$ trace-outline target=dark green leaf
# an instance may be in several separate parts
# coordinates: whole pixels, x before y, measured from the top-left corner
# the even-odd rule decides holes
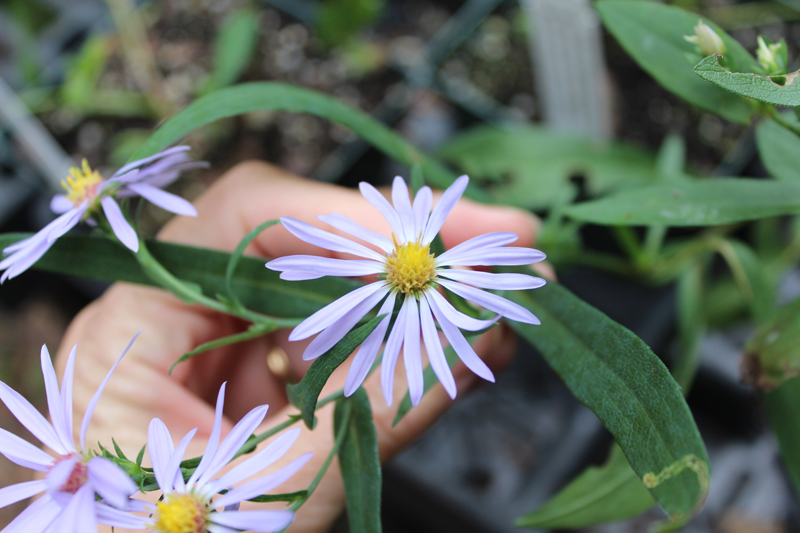
[[[615,438],[638,477],[644,481],[654,498],[669,515],[672,526],[676,527],[684,523],[697,513],[705,499],[710,482],[708,460],[703,442],[679,387],[663,364],[641,340],[628,330],[573,295],[557,283],[551,282],[536,291],[518,291],[506,293],[508,298],[534,312],[542,322],[542,327],[508,321],[511,326],[538,349],[576,397],[593,411]],[[525,269],[507,269],[521,272]]]
[[[258,38],[258,15],[250,9],[244,8],[236,11],[227,16],[221,26],[214,45],[213,68],[212,74],[201,87],[200,92],[206,93],[234,83],[238,79],[249,63],[255,49]]]
[[[792,480],[796,491],[800,491],[800,376],[787,381],[775,390],[765,394],[764,399],[770,424],[778,439],[785,464]]]
[[[683,177],[686,160],[686,149],[684,139],[679,135],[670,132],[664,140],[659,149],[656,162],[656,167],[659,177],[665,180],[670,180]]]
[[[673,376],[685,394],[687,393],[696,373],[700,351],[700,341],[706,329],[706,321],[704,309],[704,305],[706,294],[705,290],[704,275],[707,261],[702,258],[697,258],[690,261],[678,277],[677,289],[678,335],[678,356],[672,372]]]
[[[265,259],[243,256],[233,279],[233,291],[247,308],[276,317],[306,317],[346,293],[360,286],[357,282],[340,278],[294,282],[279,280],[279,274],[264,267]],[[33,268],[84,278],[110,282],[121,281],[153,286],[153,281],[144,275],[132,254],[120,244],[102,237],[72,234],[61,237]],[[147,246],[154,257],[179,279],[201,285],[205,294],[211,297],[226,291],[225,273],[232,254],[223,252],[157,241],[148,241]],[[31,235],[27,234],[2,234],[0,238],[0,249]]]
[[[759,124],[756,137],[759,152],[762,162],[772,176],[777,179],[791,181],[800,181],[800,137],[782,126],[771,119],[766,119]]]
[[[384,7],[384,0],[327,0],[320,5],[320,12],[316,24],[317,35],[329,46],[339,46],[347,43],[363,28],[374,22],[380,14]]]
[[[576,220],[607,225],[640,225],[663,224],[669,226],[696,226],[717,225],[782,215],[800,213],[800,184],[741,178],[737,179],[721,178],[670,184],[657,184],[619,192],[598,200],[576,204],[565,209],[565,214]]]
[[[345,126],[388,156],[409,167],[419,164],[427,181],[436,187],[445,188],[455,180],[456,176],[434,159],[427,156],[384,125],[367,114],[326,95],[294,85],[271,82],[253,82],[226,88],[204,96],[193,102],[163,124],[133,156],[131,160],[147,157],[166,148],[194,130],[223,118],[260,110],[278,110],[309,113]],[[482,192],[470,186],[465,195],[479,199],[483,197]]]
[[[761,325],[755,334],[747,343],[744,368],[744,379],[756,387],[769,390],[796,376],[800,376],[800,298],[781,308],[767,321]]]
[[[567,529],[588,527],[597,524],[628,519],[637,516],[653,506],[655,502],[646,487],[633,471],[620,448],[614,445],[606,463],[600,467],[590,467],[565,487],[544,506],[536,511],[517,520],[516,526],[543,529]]]
[[[378,447],[378,442],[373,420],[369,399],[363,388],[359,388],[351,397],[338,401],[334,413],[334,425],[337,435],[344,423],[348,423],[347,432],[338,454],[347,502],[348,518],[351,533],[381,533],[381,495],[382,475]],[[346,402],[352,405],[351,417],[342,417],[342,411]]]
[[[800,105],[800,85],[795,84],[795,79],[800,75],[800,71],[781,76],[764,76],[752,73],[734,72],[729,71],[719,64],[718,56],[710,56],[705,58],[696,65],[694,72],[703,79],[712,83],[735,94],[771,104],[793,107]]]
[[[727,59],[738,71],[751,71],[758,67],[754,60],[742,46],[711,21],[693,13],[674,7],[652,2],[621,0],[599,0],[595,5],[605,26],[637,63],[667,89],[691,103],[720,115],[734,122],[748,123],[753,110],[752,104],[746,100],[705,82],[693,73],[694,63],[687,60],[687,56],[696,55],[695,45],[685,40],[684,36],[695,35],[695,28],[699,19],[712,28],[722,38],[728,53]]]
[[[743,294],[744,298],[750,305],[753,316],[758,323],[765,323],[775,312],[775,289],[771,283],[764,264],[753,250],[743,242],[733,239],[724,239],[718,249],[727,262],[738,285]]]
[[[261,224],[246,234],[244,238],[239,243],[231,256],[226,269],[226,285],[228,297],[235,302],[239,303],[232,287],[233,276],[237,266],[247,246],[264,230],[278,223],[280,220],[270,220]]]
[[[641,184],[656,181],[654,158],[649,154],[629,146],[605,143],[586,138],[560,134],[542,128],[532,127],[498,128],[481,126],[456,137],[440,150],[441,155],[454,163],[473,179],[485,181],[493,201],[526,208],[537,209],[549,207],[564,202],[564,197],[573,197],[575,186],[571,179],[578,175],[585,178],[584,185],[589,194],[596,195],[624,185]]]
[[[289,399],[293,405],[300,409],[305,424],[312,429],[314,425],[314,413],[316,409],[319,396],[330,375],[345,361],[375,328],[385,315],[380,315],[350,332],[330,350],[316,359],[298,384],[286,386]]]
[[[292,503],[306,497],[307,495],[307,490],[295,491],[297,492],[278,494],[266,494],[247,500],[249,501],[258,503],[279,502],[288,502]]]
[[[403,399],[398,406],[398,410],[392,425],[393,427],[397,425],[411,409],[412,405],[410,396],[407,392]],[[439,382],[432,368],[428,365],[424,370],[423,374],[424,380],[424,394],[428,392],[431,387]],[[448,346],[443,350],[448,364],[452,368],[459,360],[458,356],[452,346]]]

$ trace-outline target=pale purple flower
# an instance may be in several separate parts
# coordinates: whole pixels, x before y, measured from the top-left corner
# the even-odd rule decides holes
[[[67,194],[54,196],[50,205],[52,211],[60,215],[37,233],[4,249],[2,254],[9,255],[0,262],[0,270],[5,270],[0,278],[1,283],[22,273],[42,257],[57,239],[83,220],[95,225],[92,215],[101,209],[118,239],[132,251],[137,252],[139,243],[136,233],[126,219],[115,199],[135,196],[139,196],[170,212],[181,215],[196,216],[196,210],[188,201],[161,189],[177,179],[181,171],[191,168],[207,166],[205,162],[192,162],[185,152],[189,150],[189,146],[176,146],[150,157],[127,164],[105,180],[84,161],[81,168],[70,168],[70,175],[62,182]]]
[[[282,280],[304,280],[330,276],[378,276],[378,280],[351,292],[311,315],[293,330],[288,339],[297,341],[319,334],[309,345],[302,356],[307,361],[325,353],[344,337],[367,313],[383,301],[378,314],[386,316],[360,346],[347,377],[344,392],[346,396],[352,395],[362,383],[375,360],[386,335],[396,302],[401,306],[384,347],[381,371],[382,386],[387,405],[392,404],[395,367],[402,347],[411,401],[416,406],[424,392],[421,345],[425,346],[432,369],[452,399],[456,396],[456,384],[445,357],[437,324],[462,361],[472,372],[489,381],[495,381],[492,372],[475,352],[460,330],[479,331],[489,327],[501,317],[537,325],[540,321],[524,307],[482,289],[505,290],[535,289],[545,284],[542,278],[516,273],[490,273],[450,267],[510,265],[526,265],[543,260],[546,254],[534,249],[506,246],[519,238],[512,232],[495,232],[472,238],[435,257],[429,249],[449,213],[466,189],[468,177],[463,175],[447,189],[432,209],[432,189],[422,186],[412,204],[406,183],[399,176],[394,180],[391,204],[370,184],[360,183],[361,194],[385,217],[393,232],[391,240],[359,225],[341,214],[317,216],[322,222],[378,248],[381,252],[289,217],[280,218],[284,227],[301,240],[328,250],[356,255],[364,259],[342,259],[298,255],[279,258],[267,263],[268,268],[281,272]],[[478,320],[459,311],[438,291],[443,288],[497,314],[492,320]]]
[[[165,424],[158,418],[152,419],[148,431],[147,447],[157,484],[163,492],[163,499],[156,504],[145,504],[144,511],[151,516],[136,518],[139,522],[138,528],[146,528],[159,533],[232,533],[240,531],[271,532],[283,530],[293,521],[294,513],[289,510],[238,510],[241,502],[255,498],[275,488],[296,473],[313,454],[305,454],[274,473],[253,479],[235,487],[239,483],[259,473],[284,456],[295,442],[300,433],[299,427],[285,432],[260,452],[215,478],[222,468],[229,464],[239,450],[264,419],[269,406],[264,405],[254,408],[238,422],[220,444],[225,388],[223,383],[218,395],[214,423],[205,452],[195,471],[185,483],[180,467],[186,450],[197,429],[188,432],[176,447]],[[222,490],[228,490],[225,494],[217,496]]]
[[[121,468],[108,459],[98,456],[87,450],[85,441],[86,431],[97,403],[112,373],[135,339],[135,337],[112,367],[90,402],[82,422],[80,434],[80,449],[73,442],[73,421],[72,404],[74,365],[77,345],[71,349],[60,390],[52,363],[46,347],[42,346],[41,361],[49,412],[52,422],[48,422],[28,401],[7,385],[0,381],[0,399],[14,416],[43,444],[55,453],[55,457],[0,427],[0,453],[16,464],[45,474],[44,479],[15,484],[0,489],[0,508],[26,499],[37,494],[44,493],[3,529],[2,533],[31,533],[55,531],[67,533],[89,533],[97,530],[98,523],[119,527],[130,527],[131,521],[128,514],[122,511],[129,507],[129,497],[137,491],[137,486]]]

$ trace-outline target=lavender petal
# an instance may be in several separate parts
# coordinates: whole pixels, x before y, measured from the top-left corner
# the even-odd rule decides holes
[[[158,418],[153,418],[148,426],[147,448],[154,475],[158,485],[162,490],[164,494],[170,494],[173,490],[172,477],[167,476],[167,465],[174,449],[172,438],[165,424]]]
[[[413,203],[414,225],[414,232],[415,238],[421,236],[424,231],[431,213],[432,201],[432,192],[429,186],[423,186],[417,193]]]
[[[357,289],[341,297],[313,314],[296,327],[294,329],[289,336],[289,341],[295,341],[307,338],[321,331],[337,321],[340,317],[366,298],[378,291],[385,290],[386,286],[386,282],[374,282]]]
[[[186,486],[180,468],[180,464],[183,459],[184,455],[189,444],[197,432],[197,427],[187,433],[181,440],[175,450],[171,453],[165,469],[165,477],[171,480],[173,488],[178,492],[183,492]]]
[[[41,442],[52,450],[61,455],[67,455],[71,450],[64,448],[53,427],[25,398],[2,382],[0,382],[0,399],[17,419],[24,426]]]
[[[138,252],[139,244],[138,238],[135,231],[125,218],[115,200],[109,196],[102,197],[101,203],[103,210],[114,233],[120,241],[124,245],[135,253]]]
[[[514,242],[518,240],[518,234],[511,232],[492,232],[471,238],[464,242],[453,247],[442,254],[437,259],[438,263],[449,260],[452,256],[469,254],[476,251],[489,248],[501,247]]]
[[[137,486],[128,475],[118,466],[108,459],[97,456],[91,459],[87,464],[87,477],[94,491],[105,500],[113,506],[119,508],[124,508],[130,496],[139,490]]]
[[[529,324],[539,325],[540,321],[530,311],[519,305],[504,298],[488,292],[455,282],[448,281],[440,279],[439,283],[447,289],[464,298],[510,319]]]
[[[76,343],[70,351],[62,380],[61,389],[62,405],[64,410],[63,415],[65,425],[67,429],[67,435],[69,435],[69,441],[74,447],[73,432],[73,393],[74,373],[77,345]]]
[[[230,462],[233,457],[250,436],[261,423],[266,415],[268,409],[268,405],[263,405],[254,408],[248,413],[234,426],[229,434],[224,438],[219,447],[214,454],[212,460],[207,469],[199,478],[198,483],[203,486],[209,479]]]
[[[386,315],[372,332],[368,336],[361,345],[357,351],[350,369],[349,369],[344,388],[344,395],[347,397],[351,396],[359,387],[362,384],[374,362],[391,320],[391,315],[394,308],[396,297],[395,293],[390,292],[388,297],[385,301],[377,315]]]
[[[214,455],[218,449],[221,435],[221,426],[223,414],[225,392],[226,390],[226,381],[221,386],[218,395],[215,408],[215,414],[212,431],[209,437],[205,451],[202,458],[195,471],[187,482],[187,487],[191,489],[202,474],[204,474],[213,459]]]
[[[423,339],[426,349],[431,367],[440,382],[451,399],[455,399],[457,392],[456,384],[445,356],[432,314],[426,296],[422,295],[419,300],[420,310],[420,321]]]
[[[321,274],[314,272],[296,271],[286,272],[282,272],[279,277],[280,279],[290,281],[303,281],[308,280],[319,279],[326,276],[323,274]]]
[[[88,202],[83,202],[77,207],[65,213],[46,227],[50,229],[47,232],[47,241],[51,243],[66,233],[78,224],[88,208]]]
[[[16,484],[0,488],[0,509],[26,499],[36,494],[43,492],[47,489],[47,484],[45,480],[36,480]]]
[[[469,331],[479,331],[490,327],[500,319],[502,315],[497,315],[493,318],[488,320],[479,320],[469,316],[459,311],[437,291],[432,290],[425,293],[429,299],[433,299],[446,317],[450,321],[460,328]],[[432,308],[434,303],[430,302]]]
[[[93,532],[97,531],[97,525],[94,507],[95,498],[92,488],[89,484],[85,484],[73,495],[59,517],[59,522],[63,524],[66,531],[71,533],[76,532]]]
[[[413,406],[417,405],[421,399],[424,392],[424,385],[422,364],[421,357],[420,334],[420,320],[419,309],[415,298],[407,296],[405,300],[400,312],[406,315],[403,352],[403,359],[405,364],[410,398]]]
[[[392,192],[392,202],[394,207],[400,218],[403,234],[402,235],[404,242],[413,242],[417,240],[417,236],[414,231],[415,227],[415,219],[409,195],[409,190],[403,178],[396,176],[393,183]]]
[[[95,408],[106,385],[110,379],[113,372],[130,349],[132,345],[141,332],[137,332],[134,336],[121,355],[114,364],[109,371],[88,405],[81,425],[80,438],[81,449],[86,451],[85,438],[87,429]]]
[[[176,146],[162,151],[152,156],[142,159],[134,161],[122,167],[115,172],[112,178],[118,177],[126,173],[135,168],[140,167],[152,161],[163,158],[176,153],[190,150],[190,147],[186,146]]]
[[[259,533],[270,533],[282,530],[289,526],[292,522],[294,517],[294,512],[287,510],[250,510],[246,511],[234,511],[214,513],[209,518],[216,524],[232,528],[239,531],[253,531]]]
[[[336,276],[351,277],[375,275],[384,271],[384,265],[380,262],[368,260],[342,259],[324,257],[309,255],[292,255],[275,259],[266,264],[267,268],[276,271],[296,271],[320,274],[324,276]]]
[[[449,321],[438,305],[438,301],[431,301],[431,308],[446,337],[461,360],[473,373],[486,380],[491,382],[495,381],[493,373],[475,352],[472,347],[459,330],[453,323]]]
[[[3,529],[1,533],[39,533],[44,531],[48,528],[61,511],[61,507],[48,495],[46,494],[34,501]]]
[[[53,458],[49,455],[37,447],[18,436],[0,428],[0,453],[12,462],[23,467],[42,472],[46,472],[53,464]]]
[[[399,313],[385,345],[381,367],[381,378],[382,388],[387,405],[391,407],[393,400],[394,374],[400,350],[403,343],[405,327],[406,317],[402,310]]]
[[[334,213],[327,215],[318,215],[319,220],[355,237],[371,244],[381,249],[388,254],[395,248],[390,240],[383,236],[363,227],[345,216]]]
[[[72,434],[68,432],[64,418],[64,409],[56,375],[49,352],[44,344],[41,349],[40,360],[45,387],[47,403],[54,430],[62,445],[67,450],[74,451],[74,442]]]
[[[479,288],[497,290],[527,290],[539,288],[547,283],[543,278],[516,273],[493,273],[467,270],[444,269],[437,271],[437,275],[456,281],[474,286]]]
[[[214,502],[216,506],[223,506],[230,505],[253,498],[269,491],[280,485],[292,476],[306,464],[313,454],[307,453],[287,465],[276,472],[250,481],[238,487],[231,490]]]
[[[422,244],[428,245],[432,241],[441,229],[447,216],[460,198],[467,186],[469,179],[467,176],[461,176],[445,191],[433,209],[422,238]]]
[[[265,448],[254,456],[241,463],[226,473],[219,479],[213,481],[214,489],[222,490],[224,488],[231,487],[247,478],[252,476],[268,467],[287,453],[299,436],[301,432],[301,428],[294,428],[283,433]]]
[[[67,457],[56,463],[52,467],[46,474],[45,479],[48,488],[48,492],[52,493],[60,490],[68,480],[72,473],[76,464],[80,459],[79,455],[74,455],[71,457]]]
[[[127,184],[127,188],[133,191],[143,198],[167,211],[180,215],[197,217],[197,212],[194,206],[186,200],[180,197],[144,183]]]
[[[51,200],[50,205],[50,210],[57,214],[62,214],[68,211],[74,207],[74,204],[64,195],[55,195]]]
[[[288,231],[303,241],[327,250],[344,253],[348,253],[361,257],[372,259],[379,262],[383,261],[383,256],[367,247],[335,234],[322,230],[311,225],[291,217],[281,217],[281,223]]]
[[[454,254],[444,259],[440,258],[436,264],[440,266],[449,266],[453,265],[464,266],[488,266],[501,265],[514,266],[527,265],[544,260],[547,256],[542,252],[537,249],[513,247],[501,247],[497,248],[490,248],[463,254]]]
[[[394,208],[383,196],[380,192],[371,185],[365,182],[360,182],[359,187],[362,194],[369,203],[379,210],[389,224],[397,238],[402,240],[403,234],[403,229],[400,217]]]
[[[95,511],[98,522],[115,528],[134,529],[145,529],[150,521],[150,517],[138,516],[129,512],[113,508],[98,501],[95,505]]]

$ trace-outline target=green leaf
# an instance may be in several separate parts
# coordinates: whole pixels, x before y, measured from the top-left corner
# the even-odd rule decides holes
[[[232,286],[234,273],[239,262],[246,248],[262,231],[278,223],[280,220],[270,220],[261,224],[246,234],[244,238],[239,243],[231,256],[226,269],[226,285],[228,297],[235,302],[239,303]]]
[[[541,508],[534,512],[518,519],[515,526],[542,529],[567,529],[588,527],[597,524],[628,519],[637,516],[652,507],[655,502],[646,487],[633,471],[620,448],[615,443],[605,464],[600,467],[590,467],[571,482]]]
[[[383,0],[327,0],[321,4],[319,16],[316,22],[316,31],[321,40],[329,46],[340,46],[347,43],[363,28],[377,20],[385,5]]]
[[[287,502],[292,503],[306,497],[308,492],[309,491],[304,490],[293,492],[292,493],[272,494],[264,494],[248,500],[249,501],[258,503],[279,502]]]
[[[471,179],[485,181],[493,202],[540,210],[564,202],[565,197],[572,198],[575,194],[574,176],[582,176],[587,194],[596,195],[625,185],[655,182],[656,174],[652,155],[632,147],[613,143],[604,143],[592,139],[557,133],[541,128],[527,126],[501,129],[482,125],[456,137],[440,149],[439,153],[469,175]]]
[[[287,392],[290,402],[301,411],[303,420],[307,427],[313,429],[314,423],[314,416],[319,396],[324,386],[331,375],[355,350],[374,329],[385,315],[380,315],[350,332],[330,350],[316,359],[299,383],[287,386]]]
[[[770,424],[778,439],[784,462],[792,480],[796,491],[800,491],[800,378],[794,378],[787,381],[775,390],[765,394],[764,399]]]
[[[337,435],[344,423],[348,424],[347,431],[338,454],[339,461],[347,502],[348,519],[351,533],[381,533],[381,494],[382,476],[376,431],[374,426],[369,399],[363,388],[359,388],[351,397],[338,401],[334,413],[334,426]],[[352,405],[351,417],[343,417],[341,412],[347,402]]]
[[[738,285],[743,294],[745,301],[750,304],[753,316],[758,323],[765,323],[775,312],[775,290],[767,273],[767,269],[756,253],[746,243],[733,239],[724,239],[718,249],[727,262]]]
[[[272,316],[300,318],[306,317],[343,295],[362,285],[356,282],[341,278],[292,282],[282,281],[277,273],[264,268],[265,259],[242,256],[232,282],[234,293],[247,308]],[[133,255],[121,245],[104,237],[72,234],[61,237],[32,268],[83,278],[110,282],[121,281],[153,286],[154,282],[143,273]],[[209,297],[226,291],[226,270],[232,254],[219,251],[155,241],[147,241],[147,247],[155,258],[179,279],[200,285]],[[0,238],[0,249],[31,235],[29,234],[2,234]]]
[[[657,184],[619,192],[598,200],[577,204],[566,208],[564,213],[575,220],[607,225],[640,225],[663,224],[669,226],[703,226],[724,224],[800,212],[800,184],[741,178],[721,178],[670,184]]]
[[[703,79],[737,95],[746,97],[770,104],[793,107],[800,105],[800,84],[795,84],[795,80],[800,75],[800,71],[795,72],[781,76],[763,76],[759,74],[729,71],[719,64],[719,56],[708,56],[698,63],[694,69],[695,73]]]
[[[706,329],[706,322],[704,304],[706,296],[704,275],[707,265],[706,257],[699,257],[689,261],[678,277],[676,295],[677,299],[678,325],[678,358],[672,370],[673,377],[686,395],[696,374],[700,352],[700,342]]]
[[[656,162],[656,167],[657,173],[662,180],[673,180],[684,176],[684,169],[686,162],[686,149],[684,139],[679,134],[671,133],[666,136],[659,149]]]
[[[398,410],[391,427],[396,426],[405,416],[411,410],[412,406],[411,399],[408,391],[398,406]],[[424,390],[423,395],[428,392],[431,387],[438,383],[438,379],[430,365],[427,365],[423,372],[424,384]],[[447,346],[444,350],[445,357],[450,368],[452,368],[459,360],[458,356],[452,346]]]
[[[758,388],[770,390],[790,379],[800,375],[800,299],[796,299],[778,310],[771,318],[760,326],[754,335],[748,342],[745,350],[744,371],[744,379]]]
[[[321,93],[293,85],[271,82],[254,82],[229,87],[204,96],[193,102],[163,124],[130,159],[134,160],[150,156],[168,147],[190,132],[220,119],[259,110],[278,110],[309,113],[345,126],[388,156],[409,167],[419,164],[427,181],[436,187],[445,188],[455,180],[456,176],[437,161],[424,154],[380,122],[363,112]],[[465,194],[476,199],[484,198],[480,190],[470,186]]]
[[[759,124],[756,134],[757,145],[762,162],[772,176],[778,180],[795,181],[800,181],[800,137],[771,119],[766,119]]]
[[[670,527],[677,527],[685,523],[700,510],[708,491],[710,480],[708,460],[703,442],[679,387],[663,364],[641,340],[628,330],[578,298],[557,283],[551,282],[536,291],[516,291],[507,293],[506,297],[534,312],[542,322],[542,327],[510,321],[509,325],[538,349],[576,397],[594,412],[614,437],[637,475],[645,484],[654,498],[670,517]],[[520,268],[503,270],[525,272]]]
[[[744,99],[705,82],[693,74],[694,62],[687,61],[687,56],[696,55],[695,45],[686,41],[683,36],[695,35],[694,26],[701,20],[713,29],[722,38],[728,52],[726,59],[740,71],[751,71],[757,68],[755,61],[741,45],[710,20],[682,9],[653,2],[622,0],[599,0],[595,5],[605,26],[637,63],[664,87],[692,104],[718,114],[734,122],[748,123],[753,110],[751,103]]]
[[[241,75],[249,63],[255,49],[258,38],[258,15],[250,9],[244,8],[231,13],[222,23],[214,45],[213,68],[211,75],[200,88],[199,92],[206,93],[234,83]]]

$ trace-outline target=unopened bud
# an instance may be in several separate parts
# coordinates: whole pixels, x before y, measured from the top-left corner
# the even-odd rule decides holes
[[[702,55],[707,56],[717,54],[724,55],[727,51],[724,43],[720,36],[710,27],[700,20],[695,27],[695,35],[689,36],[683,36],[686,40],[698,46]]]
[[[784,40],[777,43],[768,42],[761,36],[757,36],[758,46],[756,54],[760,64],[767,74],[777,74],[785,72],[788,54]]]

